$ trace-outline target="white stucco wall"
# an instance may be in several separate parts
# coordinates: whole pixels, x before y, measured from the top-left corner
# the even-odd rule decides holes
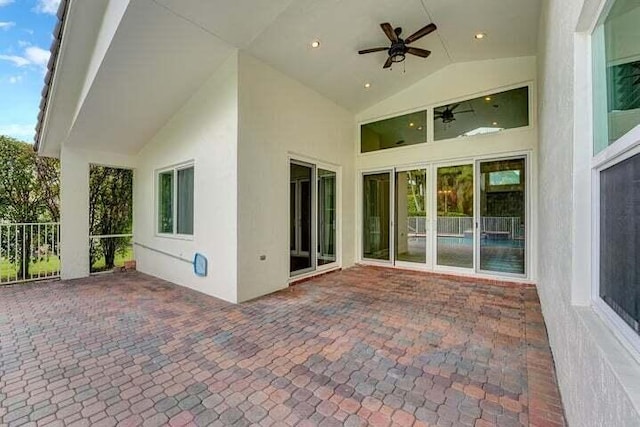
[[[589,238],[589,185],[584,178],[589,176],[588,163],[591,145],[590,134],[582,132],[585,126],[590,126],[589,114],[581,107],[585,104],[584,92],[588,91],[581,75],[588,74],[589,62],[585,60],[589,47],[576,54],[576,29],[584,1],[547,0],[541,18],[539,45],[539,134],[539,252],[539,275],[538,286],[543,312],[556,365],[560,388],[569,425],[583,427],[594,426],[640,426],[640,417],[625,383],[630,381],[637,395],[639,366],[630,356],[589,306]],[[587,0],[589,10],[593,10],[595,1]]]
[[[347,267],[354,263],[354,161],[353,140],[354,118],[351,113],[287,76],[249,55],[241,53],[239,57],[239,98],[238,201],[238,300],[243,301],[286,287],[289,279],[289,170],[288,161],[289,155],[339,166],[342,177],[341,218],[342,266]],[[266,261],[259,260],[261,255],[266,255]]]
[[[136,186],[134,201],[134,240],[146,246],[192,260],[195,252],[203,253],[208,259],[209,272],[207,277],[202,278],[195,275],[191,264],[136,246],[135,253],[138,270],[231,302],[237,302],[237,148],[238,126],[238,58],[235,52],[140,152],[137,159]],[[194,160],[194,239],[185,240],[158,236],[156,232],[156,201],[155,180],[156,170]]]

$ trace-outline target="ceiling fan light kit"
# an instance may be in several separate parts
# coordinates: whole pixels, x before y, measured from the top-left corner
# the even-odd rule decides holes
[[[361,50],[357,53],[362,54],[387,51],[388,57],[383,68],[390,68],[393,63],[398,63],[403,62],[406,58],[406,53],[423,58],[426,58],[432,53],[428,50],[419,48],[409,47],[408,45],[422,38],[436,30],[437,26],[432,23],[427,25],[403,40],[400,36],[402,32],[402,28],[398,27],[394,29],[390,23],[383,23],[379,25],[391,42],[391,47],[380,47]]]

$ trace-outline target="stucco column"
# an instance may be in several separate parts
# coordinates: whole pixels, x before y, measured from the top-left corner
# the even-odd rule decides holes
[[[60,210],[61,232],[61,278],[65,280],[90,276],[89,258],[89,163],[83,154],[63,146],[60,155]]]

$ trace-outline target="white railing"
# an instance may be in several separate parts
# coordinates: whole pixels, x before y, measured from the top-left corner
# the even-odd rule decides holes
[[[60,223],[0,223],[0,284],[7,284],[55,278],[60,276]]]
[[[481,233],[483,236],[500,235],[513,239],[524,237],[524,226],[520,217],[480,217],[480,223]],[[437,234],[440,236],[462,236],[473,232],[473,217],[437,217]],[[407,223],[408,233],[412,235],[426,235],[427,222],[425,217],[407,217]]]
[[[463,235],[473,232],[473,217],[437,217],[437,234],[440,236],[444,235],[449,236],[465,236]]]

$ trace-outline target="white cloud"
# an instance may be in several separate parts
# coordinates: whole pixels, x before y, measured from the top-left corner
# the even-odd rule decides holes
[[[6,6],[7,5],[13,3],[14,0],[0,0],[0,7]]]
[[[0,60],[3,60],[11,62],[16,66],[21,67],[32,65],[45,70],[50,56],[50,51],[34,46],[29,46],[24,51],[24,55],[0,55]]]
[[[49,60],[50,55],[50,51],[48,50],[33,46],[25,48],[25,57],[33,64],[45,68]]]
[[[9,77],[9,83],[14,84],[16,84],[22,81],[23,77],[20,75],[16,75],[18,76],[13,76]]]
[[[32,139],[35,134],[35,124],[10,124],[4,125],[0,124],[0,135],[5,135],[13,137],[19,139]]]
[[[0,30],[7,30],[15,26],[15,22],[0,22]]]
[[[30,45],[30,43],[26,41],[22,40],[20,40],[17,42],[20,47],[25,47]]]
[[[60,2],[60,0],[38,0],[34,10],[39,13],[45,13],[55,15],[57,12]]]
[[[30,64],[30,61],[24,57],[15,55],[0,55],[0,60],[3,60],[11,62],[15,65],[19,67],[22,67]]]

